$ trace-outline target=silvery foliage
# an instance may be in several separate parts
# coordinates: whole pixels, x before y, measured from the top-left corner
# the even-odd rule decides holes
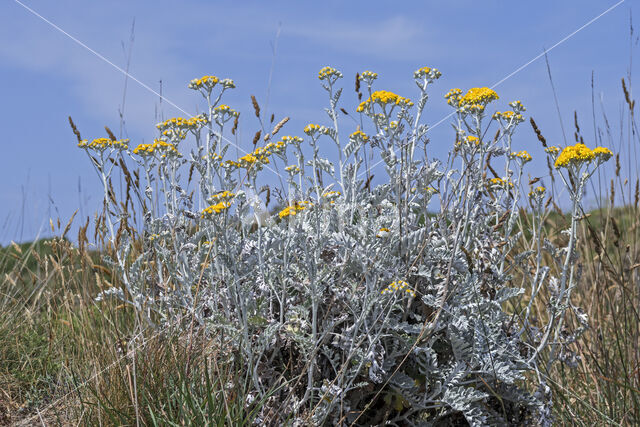
[[[550,424],[552,401],[545,372],[559,358],[570,359],[568,347],[580,331],[567,332],[561,325],[567,310],[574,310],[586,327],[586,317],[569,303],[570,293],[579,278],[573,271],[575,228],[567,248],[557,248],[541,236],[542,197],[533,200],[533,245],[521,254],[514,251],[521,236],[515,226],[521,199],[522,163],[506,158],[517,123],[501,123],[497,139],[484,141],[483,113],[472,114],[457,110],[453,126],[459,142],[468,134],[481,138],[481,145],[459,144],[446,163],[428,159],[427,127],[419,122],[427,100],[427,87],[434,79],[416,78],[420,99],[413,116],[409,106],[375,105],[362,116],[372,118],[374,132],[366,142],[352,137],[347,145],[339,140],[337,77],[322,82],[330,97],[331,131],[309,135],[305,144],[293,142],[279,158],[294,158],[301,172],[287,175],[288,195],[281,207],[305,200],[314,204],[283,218],[268,213],[257,180],[257,168],[224,168],[211,154],[225,152],[229,146],[221,136],[226,122],[214,110],[219,100],[206,93],[209,126],[195,131],[196,146],[187,160],[181,157],[138,160],[146,178],[146,189],[139,192],[146,219],[141,251],[131,239],[120,238],[111,264],[119,270],[122,289],[107,290],[98,297],[117,297],[135,306],[155,328],[194,324],[210,333],[248,374],[250,402],[263,401],[259,421],[297,425],[336,424],[438,425],[465,421],[472,425]],[[362,161],[371,149],[379,152],[389,179],[374,187],[366,178]],[[225,189],[235,193],[231,208],[203,219],[200,213],[213,195]],[[543,324],[530,313],[541,289],[550,289],[549,323]],[[494,166],[503,158],[505,177],[514,187],[489,185],[486,165],[490,156]],[[196,202],[179,185],[180,171],[190,168],[196,177]],[[319,140],[323,142],[323,154],[332,140],[339,153],[339,166],[320,156]],[[542,253],[550,253],[563,275],[557,278],[543,261]],[[342,194],[329,200],[325,195],[329,188]],[[105,197],[105,203],[114,211],[119,208]],[[418,149],[424,150],[421,160],[414,155]],[[522,282],[513,282],[517,271]]]

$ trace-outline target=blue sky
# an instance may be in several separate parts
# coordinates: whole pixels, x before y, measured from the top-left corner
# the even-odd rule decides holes
[[[416,93],[412,78],[413,70],[425,65],[439,68],[444,76],[433,85],[423,122],[433,125],[450,112],[442,96],[452,87],[491,86],[613,5],[618,1],[540,1],[536,2],[472,1],[444,2],[407,1],[399,3],[368,1],[270,1],[217,2],[209,1],[113,1],[105,2],[20,0],[26,5],[120,67],[125,66],[132,22],[135,18],[135,39],[132,46],[130,74],[157,91],[162,80],[162,95],[188,112],[202,111],[203,106],[195,93],[185,88],[189,80],[207,74],[233,78],[237,86],[224,100],[243,115],[240,123],[241,147],[249,149],[258,124],[252,112],[250,94],[256,95],[262,107],[279,118],[292,117],[281,133],[303,135],[302,128],[308,122],[328,124],[323,109],[328,101],[316,78],[318,70],[328,64],[344,72],[342,106],[353,112],[357,104],[353,88],[354,73],[368,69],[378,72],[378,87],[412,98]],[[0,243],[29,240],[48,231],[49,216],[65,222],[77,208],[81,217],[91,216],[99,207],[102,195],[97,178],[69,128],[67,116],[72,116],[85,139],[105,136],[104,125],[119,133],[119,111],[123,104],[124,75],[13,1],[5,1],[0,14],[0,115],[4,131],[0,164]],[[620,78],[630,73],[630,49],[637,55],[638,44],[629,42],[629,20],[640,21],[628,0],[548,53],[567,139],[573,134],[573,110],[577,110],[582,128],[592,129],[591,76],[595,76],[596,116],[600,117],[600,99],[613,125],[619,122],[622,103]],[[501,99],[496,108],[504,110],[510,100],[520,99],[552,144],[565,144],[544,60],[540,58],[496,87]],[[129,79],[124,106],[125,132],[134,145],[154,138],[157,113],[166,118],[185,115]],[[452,131],[447,122],[432,130],[430,148],[435,157],[445,158],[452,143]],[[514,145],[542,158],[543,152],[528,124],[522,124]],[[546,173],[544,163],[533,162],[530,172],[533,177]],[[593,145],[593,131],[585,133],[587,145]],[[280,27],[275,61],[272,48]],[[274,66],[270,89],[268,82],[273,61]],[[345,117],[343,127],[355,126]]]

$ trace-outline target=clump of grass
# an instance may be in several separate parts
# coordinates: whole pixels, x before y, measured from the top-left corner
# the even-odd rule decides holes
[[[640,421],[640,285],[640,188],[636,150],[638,139],[634,108],[635,104],[623,79],[623,89],[627,110],[624,119],[628,132],[623,127],[619,134],[621,138],[618,142],[609,141],[610,145],[619,147],[615,165],[609,173],[601,171],[597,177],[599,185],[591,188],[594,194],[607,195],[598,199],[598,207],[588,212],[583,211],[578,229],[581,243],[578,248],[579,256],[577,263],[581,276],[575,290],[573,302],[584,309],[590,327],[571,347],[574,357],[570,361],[573,369],[562,363],[547,373],[553,380],[551,384],[557,397],[555,406],[559,423],[590,425],[596,424],[635,425]],[[556,242],[563,239],[561,231],[567,228],[568,218],[557,207],[554,213],[546,218],[545,232],[549,239]],[[575,141],[584,140],[575,116]],[[612,135],[605,117],[605,132],[599,132],[595,135]],[[622,156],[634,159],[626,164],[620,160]],[[579,323],[572,317],[570,323],[574,328]],[[540,129],[535,129],[540,138]]]
[[[166,425],[180,420],[183,425],[228,425],[251,424],[261,403],[258,399],[251,405],[247,405],[245,378],[238,370],[232,354],[222,354],[215,344],[198,336],[189,341],[184,333],[159,334],[149,329],[142,330],[134,310],[113,300],[95,302],[95,296],[107,286],[117,282],[116,275],[100,261],[103,253],[89,251],[85,241],[81,251],[67,240],[54,238],[19,245],[13,244],[0,250],[1,279],[0,284],[0,425],[29,424],[36,422],[56,424],[80,423],[122,425],[132,425],[141,420],[148,425]]]
[[[182,425],[249,425],[255,422],[261,402],[249,400],[245,375],[238,370],[231,354],[221,354],[217,344],[211,340],[201,336],[188,338],[174,335],[142,338],[143,342],[129,342],[124,346],[125,356],[104,368],[95,381],[90,381],[81,388],[85,390],[79,393],[80,407],[85,421],[94,424],[107,420],[114,425],[132,425],[139,423],[146,425],[171,425],[178,422]]]

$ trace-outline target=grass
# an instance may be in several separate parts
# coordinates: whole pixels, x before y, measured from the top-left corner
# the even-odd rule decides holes
[[[554,375],[558,380],[559,394],[565,396],[568,404],[559,408],[567,419],[571,419],[575,410],[627,425],[636,424],[640,419],[640,316],[638,312],[640,305],[640,289],[636,286],[640,283],[639,212],[637,204],[621,208],[603,208],[593,211],[587,221],[582,223],[583,244],[580,249],[583,272],[580,291],[576,292],[575,304],[583,307],[589,317],[591,326],[576,344],[574,349],[580,357],[577,367],[571,371],[561,370]],[[566,388],[577,392],[573,398],[561,390]]]
[[[260,401],[248,406],[244,380],[233,359],[239,357],[225,351],[221,344],[201,337],[169,333],[158,336],[147,330],[141,330],[133,310],[112,300],[96,302],[93,297],[110,282],[112,275],[106,267],[98,264],[99,254],[85,249],[82,253],[66,240],[49,239],[0,249],[0,421],[0,425],[26,424],[42,422],[54,425],[71,423],[121,425],[136,425],[137,420],[146,425],[227,425],[250,424]]]

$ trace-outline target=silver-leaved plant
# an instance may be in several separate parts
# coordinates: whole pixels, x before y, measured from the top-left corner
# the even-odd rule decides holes
[[[605,148],[590,149],[581,144],[565,148],[547,147],[547,153],[572,198],[571,223],[565,247],[556,247],[543,236],[545,187],[524,189],[523,170],[532,157],[525,151],[512,152],[512,140],[525,110],[519,101],[509,103],[510,110],[487,116],[486,110],[499,96],[490,88],[453,89],[445,96],[454,113],[455,146],[446,162],[429,158],[427,127],[420,120],[428,99],[427,90],[442,74],[435,68],[423,67],[413,74],[419,93],[416,103],[392,92],[372,89],[378,74],[366,70],[357,76],[356,90],[366,98],[357,108],[360,126],[348,136],[339,128],[340,71],[325,66],[318,76],[329,96],[328,125],[310,124],[304,128],[306,139],[295,136],[275,137],[286,120],[253,140],[266,143],[236,160],[225,160],[231,142],[224,136],[233,122],[234,135],[238,125],[238,113],[220,102],[225,91],[235,87],[233,81],[207,75],[188,84],[206,99],[208,112],[192,118],[173,118],[157,125],[160,134],[153,142],[130,149],[126,140],[103,139],[79,142],[92,159],[105,189],[103,225],[114,256],[106,260],[118,270],[121,286],[104,291],[97,298],[117,297],[133,305],[152,328],[179,330],[195,327],[210,335],[246,373],[251,406],[261,401],[259,423],[316,425],[447,425],[466,422],[472,425],[551,424],[550,366],[558,360],[572,360],[568,346],[582,330],[567,331],[563,324],[567,313],[574,313],[585,329],[587,320],[580,309],[571,305],[571,293],[581,277],[576,268],[576,224],[586,180],[612,153]],[[114,163],[136,161],[142,178],[133,188],[145,220],[139,238],[120,231],[127,217],[109,185]],[[371,174],[373,153],[378,153],[388,177],[374,187]],[[279,191],[259,184],[260,174],[282,168]],[[542,297],[548,298],[546,316],[534,312]],[[529,219],[528,240],[518,225],[525,214]],[[196,141],[188,155],[179,151],[189,137]],[[266,209],[273,197],[279,204],[277,211]],[[494,137],[484,137],[490,125],[498,129]]]

